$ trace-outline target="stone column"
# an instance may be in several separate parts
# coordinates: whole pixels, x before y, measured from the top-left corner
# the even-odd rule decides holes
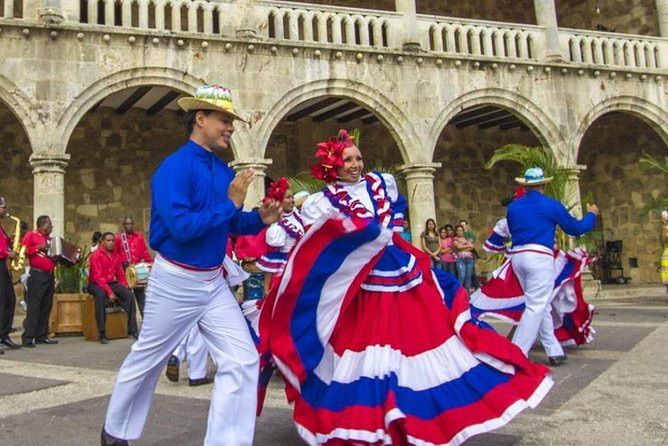
[[[403,26],[404,30],[401,44],[403,50],[416,52],[422,49],[421,41],[418,28],[416,12],[416,0],[395,0],[396,11],[403,14]]]
[[[407,183],[407,197],[413,245],[419,246],[419,235],[424,229],[425,221],[429,218],[435,218],[435,210],[434,187],[433,181],[436,168],[440,167],[440,163],[411,163],[400,166],[400,171]]]
[[[565,186],[564,198],[566,207],[569,209],[570,213],[578,218],[582,218],[583,212],[579,183],[579,175],[586,169],[586,165],[577,165],[569,167],[570,171],[568,176],[568,180]]]
[[[668,0],[656,0],[656,6],[658,22],[658,29],[660,37],[668,37]]]
[[[231,161],[230,166],[237,172],[247,169],[252,169],[257,173],[250,187],[243,207],[248,210],[260,204],[265,195],[264,182],[266,174],[266,170],[272,163],[272,159],[256,158],[247,158]]]
[[[70,158],[70,154],[33,153],[29,159],[30,164],[33,169],[34,191],[34,217],[33,224],[37,217],[41,215],[49,215],[54,225],[53,235],[63,235],[64,231],[64,180],[65,168]]]
[[[563,60],[563,55],[560,47],[555,0],[534,0],[535,13],[537,21],[537,24],[545,29],[546,46],[545,59],[556,62]]]
[[[61,23],[64,21],[64,17],[63,10],[61,4],[61,0],[42,0],[42,6],[39,11],[39,21],[43,23],[51,24],[56,25]]]

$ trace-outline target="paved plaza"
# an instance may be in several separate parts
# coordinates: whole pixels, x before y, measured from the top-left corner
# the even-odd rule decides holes
[[[568,350],[568,364],[554,369],[555,388],[536,410],[525,412],[505,428],[470,440],[466,445],[668,445],[668,354],[668,298],[659,286],[641,297],[594,300],[597,310],[594,323],[598,336],[592,345]],[[0,445],[99,445],[98,436],[117,369],[132,344],[130,339],[112,341],[106,346],[77,337],[59,337],[60,344],[6,352],[0,359]],[[182,367],[182,380],[175,384],[161,378],[143,438],[133,443],[137,445],[199,445],[203,441],[211,386],[190,388]],[[285,402],[281,382],[277,380],[271,384],[263,414],[258,421],[255,445],[282,446],[302,444],[291,422],[290,408]],[[532,358],[539,362],[546,362],[543,352],[537,349],[532,352]]]

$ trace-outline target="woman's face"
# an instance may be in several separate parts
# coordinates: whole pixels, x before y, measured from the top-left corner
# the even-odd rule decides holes
[[[460,226],[456,228],[456,235],[459,237],[463,237],[464,235],[464,229]]]
[[[449,227],[450,228],[446,228],[447,237],[448,236],[450,237],[454,235],[454,231],[453,229]]]
[[[427,229],[430,231],[435,231],[436,227],[435,222],[431,220],[428,220],[427,223]]]
[[[358,182],[360,180],[364,167],[364,163],[361,152],[357,146],[353,145],[344,149],[342,154],[343,160],[343,166],[339,168],[337,172],[340,180],[345,182],[354,183]]]
[[[439,232],[441,238],[444,239],[447,237],[447,231],[445,229],[441,229]]]
[[[285,195],[285,196],[282,202],[282,208],[283,212],[288,213],[292,211],[294,207],[295,203],[293,191],[291,189],[287,189]]]

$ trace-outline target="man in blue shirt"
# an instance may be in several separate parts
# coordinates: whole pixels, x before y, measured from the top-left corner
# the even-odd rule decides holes
[[[194,325],[198,325],[209,352],[218,366],[209,413],[205,445],[251,445],[254,433],[259,357],[240,309],[225,280],[222,269],[229,234],[254,234],[280,218],[280,203],[269,201],[253,212],[243,212],[241,208],[254,175],[250,170],[235,174],[220,157],[229,146],[234,127],[233,121],[241,118],[233,106],[230,91],[225,87],[205,85],[197,88],[194,97],[180,98],[179,105],[185,112],[190,140],[160,165],[152,180],[152,195],[150,245],[157,253],[148,284],[143,324],[138,340],[121,366],[110,401],[101,438],[101,445],[128,445],[127,440],[138,439],[142,433],[156,384],[171,354]]]
[[[556,277],[554,265],[554,248],[556,227],[558,224],[567,235],[579,236],[593,229],[599,211],[596,205],[589,205],[585,216],[580,221],[570,215],[564,205],[545,195],[545,185],[551,181],[552,177],[545,178],[542,169],[535,167],[526,170],[524,177],[516,178],[517,182],[527,190],[526,194],[508,205],[507,214],[508,227],[512,236],[511,263],[524,292],[526,300],[525,309],[513,338],[513,342],[521,348],[527,356],[540,331],[540,338],[547,353],[551,365],[556,366],[564,362],[566,357],[562,348],[555,336],[552,318],[549,306]]]

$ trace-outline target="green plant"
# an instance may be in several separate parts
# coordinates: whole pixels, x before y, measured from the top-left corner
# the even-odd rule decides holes
[[[665,179],[668,180],[668,158],[665,158],[663,162],[655,159],[647,154],[643,154],[639,161],[640,166],[648,170],[657,171],[663,174]],[[668,209],[668,197],[664,196],[659,197],[651,197],[643,209],[643,215],[647,216],[651,211]]]
[[[79,294],[83,293],[87,285],[87,269],[86,267],[90,253],[87,248],[84,248],[82,255],[82,259],[76,264],[70,267],[60,264],[58,264],[55,270],[56,287],[55,292],[58,293],[74,293]]]

